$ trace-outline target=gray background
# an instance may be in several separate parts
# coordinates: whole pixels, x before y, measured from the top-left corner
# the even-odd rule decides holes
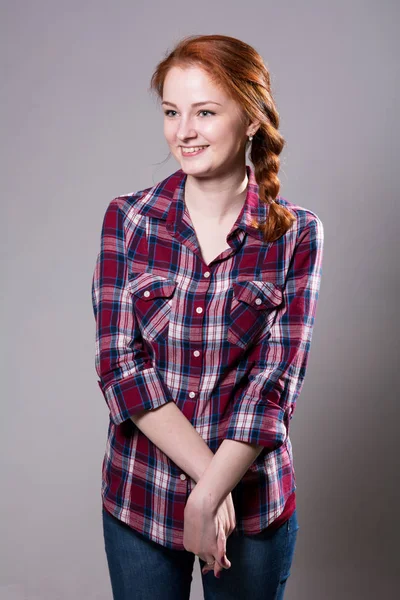
[[[1,1],[1,206],[3,307],[1,457],[1,600],[112,599],[102,538],[100,482],[108,415],[94,369],[94,321],[91,304],[91,282],[105,209],[113,197],[151,186],[180,167],[172,158],[164,162],[169,150],[162,132],[162,114],[148,88],[154,67],[184,34],[221,33],[238,37],[255,46],[269,67],[286,147],[282,155],[281,195],[318,213],[326,228],[323,277],[308,371],[291,430],[297,480],[299,536],[285,598],[311,600],[395,597],[399,582],[398,551],[398,378],[399,353],[398,232],[399,117],[398,3],[386,1],[231,2],[221,1],[147,3],[70,0],[25,2]],[[200,571],[196,562],[191,598],[202,598]]]

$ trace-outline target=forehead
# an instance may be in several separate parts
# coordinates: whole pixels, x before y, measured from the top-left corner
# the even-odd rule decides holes
[[[226,103],[229,99],[225,92],[220,88],[202,68],[193,66],[185,68],[173,67],[169,70],[165,79],[163,89],[163,100],[167,100],[173,102],[177,102],[177,95],[180,99],[193,98],[193,102],[203,100],[212,100],[217,102]]]

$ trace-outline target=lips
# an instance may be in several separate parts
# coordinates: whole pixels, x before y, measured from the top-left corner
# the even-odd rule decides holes
[[[191,156],[195,156],[201,153],[210,146],[208,145],[206,145],[202,147],[198,146],[199,150],[188,152],[184,152],[185,148],[189,149],[191,147],[181,147],[181,152],[182,156],[188,157]]]

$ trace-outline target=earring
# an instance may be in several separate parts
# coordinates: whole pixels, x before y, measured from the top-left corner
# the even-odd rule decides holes
[[[250,143],[253,139],[253,135],[250,135],[248,139],[249,139]]]

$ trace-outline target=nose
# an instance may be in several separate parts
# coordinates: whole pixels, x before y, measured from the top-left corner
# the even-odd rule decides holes
[[[186,130],[182,133],[178,133],[177,136],[178,140],[183,142],[187,140],[192,139],[197,137],[197,134],[193,131],[195,130]]]
[[[181,119],[179,125],[177,132],[177,138],[181,141],[183,141],[197,136],[197,134],[193,126],[189,120]]]

